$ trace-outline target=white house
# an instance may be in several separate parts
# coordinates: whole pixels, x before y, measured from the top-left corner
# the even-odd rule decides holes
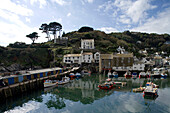
[[[145,67],[145,64],[143,63],[133,63],[132,70],[139,71],[144,71]]]
[[[87,63],[92,63],[93,61],[93,53],[89,53],[91,52],[87,53],[82,53],[82,62]]]
[[[100,59],[100,53],[98,52],[97,51],[94,55],[94,61],[95,63],[99,63]]]
[[[81,64],[82,62],[82,55],[80,54],[66,54],[68,55],[64,55],[63,62],[67,64],[73,64],[71,63]]]
[[[81,39],[81,49],[94,49],[94,39]]]

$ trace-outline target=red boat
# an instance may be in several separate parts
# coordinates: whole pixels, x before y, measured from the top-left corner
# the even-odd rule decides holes
[[[74,73],[70,73],[69,77],[70,76],[72,78],[76,77],[75,76],[75,74]]]
[[[128,77],[132,77],[132,75],[130,71],[128,71],[123,75],[127,78]]]
[[[109,90],[113,88],[113,84],[111,83],[105,83],[97,86],[100,87],[98,88],[105,90]]]

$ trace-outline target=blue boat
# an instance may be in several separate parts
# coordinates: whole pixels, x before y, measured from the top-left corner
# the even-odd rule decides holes
[[[112,75],[115,77],[118,77],[118,73],[114,71]]]
[[[161,77],[163,78],[167,78],[167,74],[165,73],[161,73]]]
[[[80,73],[76,73],[76,75],[75,76],[79,78],[80,77],[82,77]]]
[[[132,78],[137,78],[137,72],[133,72],[132,74]]]

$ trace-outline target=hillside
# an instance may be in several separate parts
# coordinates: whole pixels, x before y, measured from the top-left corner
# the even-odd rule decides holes
[[[143,56],[137,52],[140,50],[145,50],[143,49],[148,48],[148,52],[151,54],[157,51],[164,51],[170,54],[170,44],[163,44],[167,41],[170,41],[170,35],[166,34],[159,35],[157,34],[150,34],[146,33],[132,32],[126,31],[122,33],[115,33],[107,34],[103,32],[94,30],[95,31],[84,32],[80,32],[76,31],[65,34],[64,35],[64,36],[69,38],[68,45],[68,46],[61,45],[57,44],[54,44],[52,40],[48,42],[39,44],[35,44],[29,45],[24,43],[18,42],[11,44],[10,43],[8,47],[0,47],[0,62],[1,66],[0,67],[4,66],[5,67],[11,66],[13,64],[19,64],[21,70],[22,69],[27,69],[33,67],[37,67],[44,68],[52,66],[60,66],[62,63],[62,58],[64,54],[76,53],[80,53],[82,51],[79,49],[80,45],[81,39],[94,39],[95,41],[95,49],[90,52],[94,52],[98,51],[102,53],[111,53],[116,52],[116,50],[119,46],[123,46],[127,51],[132,52],[133,52],[135,56],[139,57]],[[1,67],[0,70],[2,70]]]

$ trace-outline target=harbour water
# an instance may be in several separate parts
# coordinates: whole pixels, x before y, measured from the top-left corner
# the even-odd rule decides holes
[[[164,79],[152,79],[148,78],[138,79],[140,78],[132,79],[134,78],[127,79],[123,77],[115,78],[114,77],[114,81],[120,81],[127,82],[127,86],[118,86],[111,90],[105,91],[107,90],[99,90],[98,84],[107,78],[105,75],[93,74],[90,76],[86,76],[80,79],[74,79],[73,82],[65,85],[46,89],[42,90],[34,91],[28,94],[24,94],[21,96],[16,97],[0,103],[0,112],[11,113],[81,113],[120,113],[124,112],[129,113],[127,112],[156,113],[170,113],[170,78]],[[135,93],[131,90],[141,86],[145,86],[146,82],[151,80],[158,85],[159,85],[158,94],[159,95],[156,99],[148,98],[147,99],[143,97],[143,93]]]

